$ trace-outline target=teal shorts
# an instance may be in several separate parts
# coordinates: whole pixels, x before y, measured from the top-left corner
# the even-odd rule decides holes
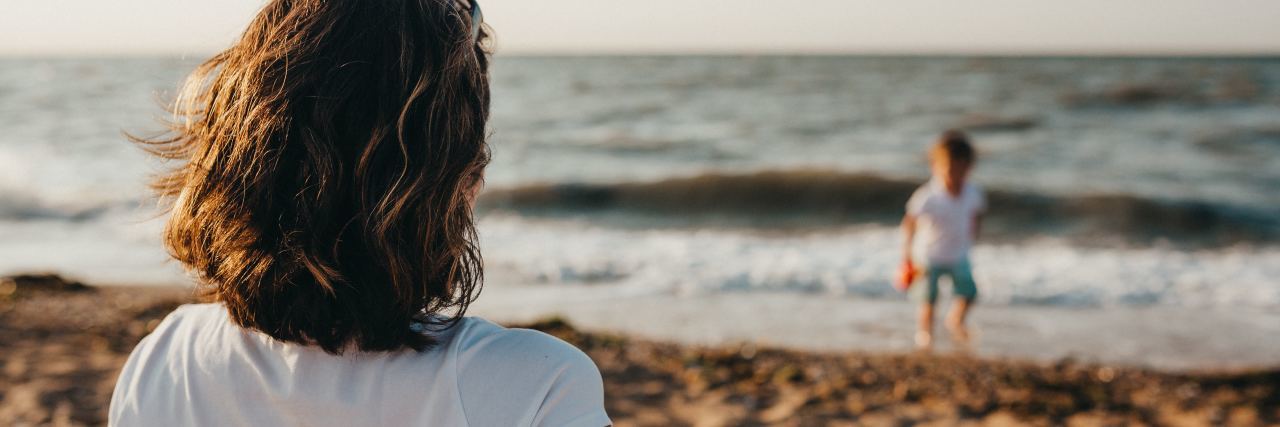
[[[953,292],[956,297],[963,298],[971,302],[975,301],[977,296],[977,288],[973,278],[971,268],[967,259],[963,259],[955,263],[949,264],[930,265],[925,268],[925,283],[913,286],[909,293],[912,300],[921,303],[927,303],[932,304],[936,302],[938,293],[938,282],[942,277],[947,276],[952,284]]]

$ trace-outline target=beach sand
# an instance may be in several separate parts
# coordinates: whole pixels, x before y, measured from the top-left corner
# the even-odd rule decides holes
[[[589,353],[604,374],[608,411],[618,425],[1119,425],[1273,425],[1280,422],[1280,370],[1183,373],[1116,365],[1086,364],[1063,359],[1052,363],[966,356],[958,353],[931,355],[894,352],[808,352],[746,344],[699,346],[576,329],[567,323],[552,319],[522,325],[553,333]],[[0,425],[103,425],[115,377],[133,345],[177,305],[192,301],[189,289],[178,287],[83,287],[56,280],[0,280]]]

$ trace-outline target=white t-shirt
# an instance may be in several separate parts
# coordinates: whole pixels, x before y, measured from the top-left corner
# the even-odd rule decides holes
[[[931,265],[951,264],[966,258],[973,241],[973,228],[975,217],[985,211],[986,207],[985,197],[980,187],[971,182],[967,182],[958,197],[951,195],[940,180],[933,179],[916,190],[907,203],[907,213],[917,218],[920,234],[924,243],[926,261]]]
[[[480,318],[468,317],[440,335],[440,343],[430,350],[387,353],[352,352],[336,357],[316,347],[283,342],[234,324],[221,304],[198,304],[179,307],[134,349],[116,384],[109,411],[109,423],[116,426],[562,426],[602,427],[612,424],[604,409],[602,380],[597,367],[582,351],[552,336],[533,330],[503,328]]]

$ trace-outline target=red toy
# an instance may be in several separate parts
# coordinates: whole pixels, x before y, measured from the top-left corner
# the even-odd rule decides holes
[[[907,291],[911,287],[918,275],[919,271],[910,260],[906,260],[901,264],[898,272],[897,279],[894,284],[896,289],[903,292]]]

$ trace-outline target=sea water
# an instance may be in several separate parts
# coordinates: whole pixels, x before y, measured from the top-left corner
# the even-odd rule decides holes
[[[1161,307],[1280,310],[1280,59],[918,58],[877,57],[498,57],[494,60],[491,141],[494,154],[478,224],[490,280],[555,290],[691,298],[717,294],[784,293],[802,298],[904,300],[889,284],[901,251],[895,223],[912,188],[929,178],[924,153],[933,137],[946,128],[969,129],[981,155],[973,178],[992,195],[989,231],[974,249],[973,261],[984,304],[1015,306]],[[146,178],[170,165],[150,159],[122,133],[149,136],[164,129],[164,103],[196,61],[177,58],[0,59],[0,274],[54,270],[96,283],[187,283],[158,242],[164,216],[146,192]]]

